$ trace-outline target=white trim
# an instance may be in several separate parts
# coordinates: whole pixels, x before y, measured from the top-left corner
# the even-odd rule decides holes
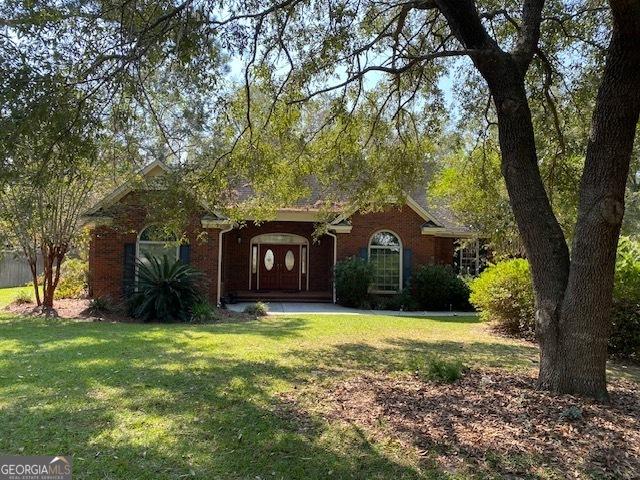
[[[229,220],[227,219],[203,219],[205,218],[201,219],[201,224],[202,228],[224,228],[230,224]]]
[[[107,216],[83,216],[81,219],[81,226],[90,228],[90,229],[99,227],[104,226],[112,226],[114,222],[113,217]]]
[[[382,294],[389,294],[400,293],[403,288],[403,256],[404,248],[403,243],[401,237],[397,233],[390,229],[381,229],[376,231],[369,237],[367,255],[367,261],[370,262],[371,260],[371,252],[372,246],[371,244],[373,237],[379,233],[390,233],[395,236],[398,240],[400,245],[399,260],[399,289],[396,291],[379,290],[371,289],[371,293]],[[382,250],[390,247],[380,246],[374,246],[373,248]]]
[[[132,180],[125,183],[114,190],[85,213],[85,215],[90,215],[98,211],[102,208],[114,204],[123,198],[128,194],[135,190],[136,182]],[[160,160],[155,160],[140,170],[138,174],[144,179],[151,176],[152,172],[157,169],[162,170],[163,174],[170,171],[169,167]]]
[[[441,222],[434,215],[430,213],[426,210],[416,201],[410,196],[406,194],[406,199],[405,204],[408,206],[422,218],[427,221],[431,221],[437,225],[441,225]]]
[[[320,219],[320,212],[316,210],[300,209],[279,209],[273,218],[261,219],[250,216],[243,218],[243,220],[250,221],[262,221],[260,222],[269,221],[314,222],[318,222]]]
[[[333,232],[336,233],[341,233],[339,234],[347,233],[345,234],[351,233],[352,229],[352,225],[328,225],[328,230]]]
[[[219,307],[221,299],[221,289],[222,267],[222,255],[223,251],[222,244],[223,239],[222,235],[234,229],[234,224],[230,224],[227,229],[223,228],[219,231],[218,246],[218,252],[217,283],[217,298],[216,303]]]
[[[472,238],[478,236],[477,232],[459,231],[459,230],[443,228],[444,227],[427,227],[423,226],[421,229],[421,235],[429,235],[441,237],[462,238]]]

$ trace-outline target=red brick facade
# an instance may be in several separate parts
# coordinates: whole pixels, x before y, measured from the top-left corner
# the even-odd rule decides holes
[[[309,243],[309,261],[308,270],[310,291],[331,291],[331,270],[333,263],[334,239],[326,234],[317,239],[313,238],[314,224],[310,222],[267,222],[257,226],[251,223],[223,234],[222,295],[249,290],[251,238],[266,233],[292,233],[306,238]],[[358,255],[362,248],[367,248],[371,235],[380,230],[390,230],[399,236],[404,248],[413,251],[413,267],[423,264],[451,264],[454,251],[454,238],[423,235],[420,230],[425,221],[411,207],[405,206],[381,212],[365,214],[356,213],[351,218],[352,228],[351,233],[338,233],[336,251],[338,260]],[[120,298],[123,292],[124,258],[125,244],[135,244],[139,234],[148,224],[145,204],[139,194],[131,193],[121,200],[114,226],[94,228],[91,233],[89,262],[90,292],[93,297],[109,296],[113,298]],[[191,264],[204,273],[207,283],[207,292],[211,301],[217,301],[217,279],[219,228],[202,228],[199,216],[194,216],[189,223],[185,235],[191,247]]]
[[[447,237],[438,237],[421,234],[421,229],[425,221],[413,210],[406,205],[401,208],[395,208],[384,211],[365,214],[356,213],[351,218],[352,229],[350,233],[337,234],[338,238],[337,258],[341,259],[359,254],[360,248],[367,248],[372,235],[380,230],[390,230],[400,237],[403,247],[412,249],[414,266],[426,264],[451,264],[454,252],[454,239]]]
[[[126,244],[135,244],[141,231],[149,225],[146,206],[140,194],[132,193],[121,199],[113,226],[102,226],[92,229],[89,252],[89,280],[90,294],[93,298],[106,296],[116,299],[122,298],[123,292],[124,266],[124,250]],[[200,215],[195,215],[190,220],[186,229],[185,236],[191,246],[191,263],[204,273],[207,293],[210,299],[215,300],[217,295],[217,265],[219,229],[201,228]]]

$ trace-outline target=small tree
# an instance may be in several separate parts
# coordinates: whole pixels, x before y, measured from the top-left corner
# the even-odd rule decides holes
[[[0,179],[0,213],[7,236],[20,246],[30,266],[37,304],[48,314],[53,308],[54,293],[60,278],[60,266],[79,231],[80,216],[85,208],[103,170],[96,148],[94,124],[77,101],[75,93],[50,78],[28,78],[24,83],[29,86],[10,84],[1,94],[12,99],[2,120],[3,133],[0,143],[3,162],[6,166]],[[41,286],[38,277],[37,262],[38,252],[43,256],[43,277]],[[33,90],[40,91],[40,96],[33,98]],[[23,102],[22,94],[30,100]]]

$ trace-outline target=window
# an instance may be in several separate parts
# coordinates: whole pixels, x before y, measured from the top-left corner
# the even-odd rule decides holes
[[[372,290],[376,292],[386,292],[391,293],[398,292],[401,288],[401,268],[402,246],[398,236],[389,231],[382,231],[372,235],[369,245],[369,260],[373,267],[373,277]]]
[[[466,275],[478,275],[480,266],[479,255],[479,241],[476,240],[462,245],[459,249],[458,253],[459,257],[458,259],[459,265],[459,273]]]
[[[292,250],[288,250],[285,256],[285,266],[287,270],[288,271],[292,271],[295,265],[295,256]]]
[[[307,267],[306,269],[307,261],[307,247],[302,245],[301,250],[301,274],[304,275],[307,273]]]
[[[264,264],[265,268],[267,271],[271,271],[274,266],[274,261],[275,259],[273,251],[271,249],[267,249],[264,256]]]
[[[177,260],[179,255],[179,247],[176,236],[157,226],[149,226],[140,233],[138,244],[137,258],[141,262],[147,263],[147,256],[162,258],[165,254],[169,260]]]
[[[256,274],[257,273],[258,259],[258,246],[253,244],[252,249],[252,257],[251,262],[252,260],[252,265],[251,270],[252,274]]]

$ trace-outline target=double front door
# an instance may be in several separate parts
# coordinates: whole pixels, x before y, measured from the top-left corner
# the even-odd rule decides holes
[[[261,244],[259,254],[260,275],[259,280],[259,286],[260,290],[298,290],[300,285],[300,245],[278,245]]]

